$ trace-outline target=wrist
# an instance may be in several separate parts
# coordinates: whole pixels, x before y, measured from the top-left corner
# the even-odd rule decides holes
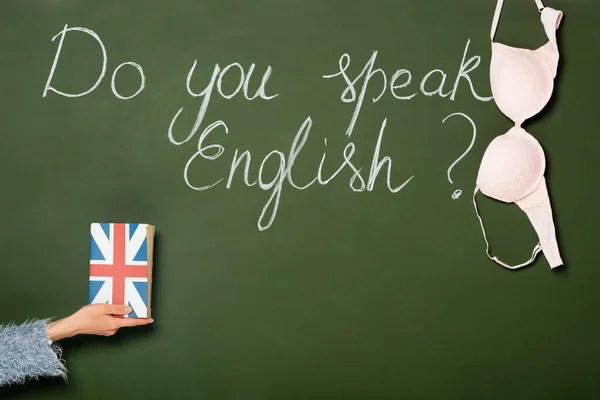
[[[46,331],[48,338],[54,342],[66,338],[76,335],[76,333],[68,317],[51,322],[48,326]]]

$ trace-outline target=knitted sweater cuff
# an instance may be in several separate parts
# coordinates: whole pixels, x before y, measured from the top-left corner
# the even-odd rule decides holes
[[[40,320],[29,320],[19,325],[11,324],[4,326],[0,326],[0,386],[16,383],[20,384],[29,379],[38,379],[42,377],[60,377],[66,380],[67,376],[67,370],[61,357],[62,349],[47,337],[47,328],[50,323],[49,318]]]

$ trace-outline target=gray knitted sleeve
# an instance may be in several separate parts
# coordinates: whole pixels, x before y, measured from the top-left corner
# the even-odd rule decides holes
[[[19,325],[12,323],[5,326],[0,326],[0,386],[16,383],[23,383],[28,379],[38,379],[42,377],[60,377],[66,380],[67,371],[61,357],[62,352],[61,348],[47,337],[46,329],[50,321],[47,319],[27,321]]]

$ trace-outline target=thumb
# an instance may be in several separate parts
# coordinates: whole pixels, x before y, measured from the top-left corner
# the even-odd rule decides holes
[[[125,315],[130,314],[132,310],[131,307],[123,305],[110,304],[106,304],[105,313],[111,315]]]

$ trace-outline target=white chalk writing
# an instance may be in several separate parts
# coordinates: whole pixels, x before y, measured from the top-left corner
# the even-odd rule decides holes
[[[65,25],[62,31],[53,37],[52,41],[56,40],[56,38],[60,36],[59,42],[46,84],[41,97],[47,97],[48,90],[63,96],[72,98],[81,97],[91,93],[100,85],[106,73],[108,56],[106,48],[98,34],[91,30],[83,27],[69,27]],[[102,66],[100,74],[95,83],[89,89],[79,93],[67,93],[57,89],[51,85],[62,50],[64,40],[67,33],[72,31],[86,33],[96,40],[100,47],[102,52]],[[124,100],[136,97],[145,87],[145,76],[142,68],[139,64],[132,62],[124,62],[114,70],[111,81],[111,88],[114,95],[118,98]],[[141,78],[140,88],[132,95],[127,97],[121,96],[117,91],[115,85],[115,78],[118,70],[125,65],[130,65],[134,67],[139,71]]]
[[[284,188],[290,187],[296,190],[305,190],[316,184],[326,186],[344,171],[349,172],[348,188],[355,193],[375,190],[377,179],[380,175],[390,193],[398,193],[412,181],[415,175],[407,174],[396,182],[396,176],[404,173],[392,170],[392,159],[383,149],[384,135],[389,119],[383,118],[368,167],[358,165],[354,156],[357,150],[355,143],[349,140],[353,133],[366,97],[370,97],[372,103],[377,103],[389,92],[393,99],[407,101],[414,99],[419,93],[427,97],[437,96],[455,101],[461,80],[468,82],[471,96],[480,101],[489,101],[493,97],[483,97],[476,92],[470,74],[479,66],[481,59],[478,55],[467,57],[470,39],[466,43],[452,88],[446,88],[450,75],[437,67],[419,75],[418,88],[410,88],[413,83],[413,73],[407,69],[397,69],[391,75],[376,66],[378,51],[373,51],[359,73],[353,77],[348,75],[351,63],[351,56],[344,52],[338,59],[338,72],[322,75],[324,79],[342,78],[345,86],[340,97],[342,103],[353,104],[353,110],[345,129],[344,135],[348,141],[343,148],[341,159],[330,156],[327,137],[320,138],[312,143],[323,143],[322,158],[311,170],[310,160],[302,161],[302,165],[315,173],[307,183],[293,179],[293,170],[303,149],[307,144],[314,122],[308,115],[297,130],[288,152],[272,149],[255,165],[250,151],[237,148],[231,153],[218,140],[221,135],[235,136],[222,118],[205,124],[211,100],[242,98],[248,101],[272,101],[281,95],[271,88],[273,69],[267,64],[261,77],[255,75],[256,63],[246,66],[236,61],[222,67],[218,64],[209,64],[208,74],[204,78],[195,58],[185,78],[185,91],[194,99],[198,99],[197,112],[192,126],[181,133],[176,139],[175,128],[184,107],[177,108],[168,124],[167,136],[170,143],[179,146],[189,142],[200,131],[195,149],[186,162],[183,171],[184,183],[194,191],[206,191],[221,184],[232,190],[236,172],[243,175],[242,183],[247,187],[256,187],[269,193],[256,224],[260,232],[269,229],[275,222]],[[46,98],[49,92],[71,98],[86,96],[98,88],[107,73],[108,51],[97,33],[85,27],[65,27],[51,39],[54,43],[58,38],[58,45],[42,95]],[[93,39],[100,48],[102,56],[101,70],[95,81],[78,93],[67,93],[52,85],[66,37],[69,32],[84,33]],[[139,96],[146,87],[146,76],[141,65],[131,60],[118,65],[111,74],[110,87],[113,95],[120,100],[128,100]],[[205,162],[215,161],[227,153],[231,156],[231,164],[221,177],[203,182],[192,182],[191,173],[207,167]],[[117,73],[126,66],[135,68],[140,75],[139,87],[132,93],[126,94],[116,88]],[[442,121],[456,115],[464,116],[473,126],[472,140],[468,148],[448,169],[448,179],[451,184],[450,171],[472,149],[476,136],[474,121],[464,113],[453,113]],[[458,200],[462,191],[458,188],[450,197]],[[257,89],[250,91],[251,84]]]
[[[387,77],[385,72],[380,68],[373,70],[378,53],[374,50],[371,56],[360,73],[352,81],[346,72],[351,62],[350,55],[344,53],[338,61],[339,71],[332,74],[323,75],[323,78],[330,79],[341,75],[344,80],[346,87],[340,97],[343,103],[355,103],[354,110],[346,132],[347,137],[351,135],[360,112],[371,79],[376,75],[380,76],[381,86],[376,96],[371,98],[373,103],[378,102],[387,91]],[[469,75],[480,63],[480,56],[474,56],[465,61],[470,42],[470,38],[466,44],[460,67],[455,80],[453,90],[444,94],[442,90],[446,81],[447,74],[440,69],[435,69],[427,73],[421,81],[420,87],[421,93],[428,97],[437,94],[444,98],[450,95],[449,99],[454,101],[461,79],[466,79],[469,83],[472,95],[479,101],[489,101],[493,97],[481,97],[476,93]],[[417,93],[401,96],[396,93],[397,89],[406,88],[411,82],[411,72],[405,69],[400,69],[393,74],[390,84],[390,91],[395,99],[410,100],[414,98]],[[436,90],[430,91],[425,88],[426,83],[435,74],[441,75],[441,80]],[[408,75],[407,80],[404,84],[396,86],[395,81],[404,74]],[[363,79],[358,96],[355,87],[361,78]]]

